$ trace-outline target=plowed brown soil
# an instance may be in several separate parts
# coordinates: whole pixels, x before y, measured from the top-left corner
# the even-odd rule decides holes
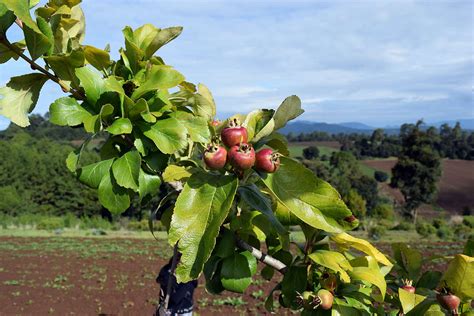
[[[474,210],[474,161],[458,160],[442,160],[443,172],[439,186],[439,193],[436,203],[444,209],[454,214],[458,214],[462,213],[464,207],[469,207]],[[391,172],[391,170],[396,163],[396,160],[364,160],[363,163],[373,168],[387,172]],[[383,189],[394,197],[399,203],[403,198],[399,191],[394,189],[390,188],[385,184]]]

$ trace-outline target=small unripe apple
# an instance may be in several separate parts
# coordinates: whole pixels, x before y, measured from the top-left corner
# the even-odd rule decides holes
[[[280,154],[272,151],[272,149],[266,148],[265,148],[256,153],[256,159],[255,166],[257,170],[268,173],[273,173],[278,170],[278,169],[280,165]]]
[[[227,147],[231,147],[243,143],[247,143],[248,137],[247,131],[245,127],[241,126],[239,120],[235,118],[229,122],[228,126],[221,130],[221,137],[222,141]]]
[[[240,171],[246,170],[252,168],[255,162],[255,152],[252,146],[246,143],[241,143],[240,145],[236,145],[231,147],[228,153],[228,160],[231,165],[235,168]]]
[[[211,169],[216,170],[221,169],[225,166],[227,159],[227,152],[225,148],[224,147],[213,144],[211,144],[205,151],[203,157],[205,163],[208,168]]]

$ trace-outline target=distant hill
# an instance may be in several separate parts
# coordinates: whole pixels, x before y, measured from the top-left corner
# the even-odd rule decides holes
[[[345,127],[362,130],[373,130],[376,128],[363,123],[357,122],[342,122],[344,123],[340,123],[336,124]]]
[[[433,123],[428,123],[428,125],[434,126],[438,128],[442,125],[444,124],[448,124],[449,126],[454,127],[457,121],[458,122],[459,122],[462,128],[463,129],[470,130],[474,130],[474,119],[461,119],[459,120],[453,120],[441,121]]]
[[[283,128],[279,131],[284,134],[293,133],[297,134],[302,133],[308,133],[316,131],[325,132],[330,134],[345,133],[371,133],[374,129],[362,129],[344,126],[339,124],[332,124],[320,122],[300,121],[295,121],[289,123]],[[358,123],[362,126],[363,124]]]

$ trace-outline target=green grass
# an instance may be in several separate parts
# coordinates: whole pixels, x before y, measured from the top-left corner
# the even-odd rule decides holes
[[[56,233],[52,231],[44,230],[39,230],[31,228],[6,228],[4,229],[0,228],[0,236],[7,237],[55,237],[59,236],[64,237],[80,237],[103,238],[126,238],[149,239],[153,239],[152,233],[145,231],[129,231],[125,230],[111,231],[105,231],[106,235],[98,235],[94,234],[94,230],[70,229],[63,229],[60,233]],[[163,231],[155,232],[155,236],[159,239],[166,239],[167,233]]]
[[[303,149],[307,148],[309,146],[293,145],[290,144],[289,148],[290,154],[290,156],[294,158],[303,156]],[[319,150],[320,152],[319,157],[325,155],[329,157],[330,157],[333,152],[336,152],[340,150],[338,150],[330,147],[322,146],[316,146]]]

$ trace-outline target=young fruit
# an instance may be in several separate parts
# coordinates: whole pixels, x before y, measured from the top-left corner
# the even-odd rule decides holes
[[[279,160],[280,155],[279,153],[275,153],[270,149],[266,148],[261,150],[256,154],[256,158],[255,165],[257,170],[262,171],[268,173],[273,173],[278,170],[278,169],[280,165],[280,158]]]
[[[216,170],[221,169],[225,166],[227,159],[227,152],[225,148],[221,146],[214,144],[210,144],[206,150],[205,150],[203,159],[207,167],[210,169]]]
[[[441,306],[451,312],[451,314],[456,315],[458,314],[458,308],[460,304],[460,298],[455,295],[447,288],[443,288],[440,293],[437,294],[436,297]]]
[[[239,145],[235,145],[231,147],[228,153],[228,160],[231,165],[235,168],[240,171],[250,169],[254,165],[255,161],[255,152],[252,146],[246,143],[242,143]]]
[[[214,120],[210,123],[211,125],[211,126],[215,127],[219,126],[221,122],[218,120]]]
[[[320,300],[319,307],[325,310],[328,310],[332,308],[334,297],[332,293],[327,290],[323,289],[322,289],[318,291],[317,296],[319,299]]]
[[[401,288],[409,292],[410,293],[415,293],[416,288],[412,285],[413,281],[411,280],[405,279],[407,280],[403,280],[403,284],[404,284]]]
[[[222,141],[227,147],[231,147],[237,145],[241,143],[247,143],[248,137],[246,128],[241,126],[239,120],[235,118],[229,122],[228,126],[221,131],[221,137]]]
[[[351,215],[349,216],[345,218],[344,217],[344,221],[349,222],[347,223],[351,223],[357,220],[357,218],[353,215]]]

